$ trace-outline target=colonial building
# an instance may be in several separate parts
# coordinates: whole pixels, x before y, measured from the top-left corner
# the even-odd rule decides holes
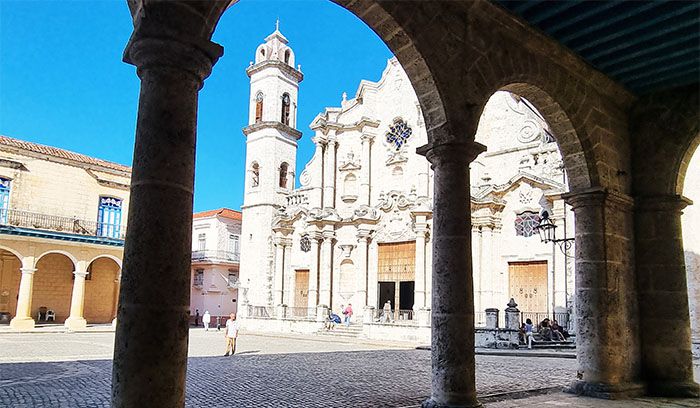
[[[205,311],[209,311],[212,316],[226,316],[237,311],[239,279],[238,280],[240,254],[241,212],[225,208],[195,213],[193,217],[192,255],[191,313],[193,317],[198,310],[201,316]]]
[[[56,148],[0,136],[0,319],[17,329],[29,329],[39,322],[64,322],[67,327],[74,329],[85,327],[86,323],[109,323],[115,318],[129,193],[130,167]]]
[[[427,143],[427,133],[419,103],[408,77],[396,59],[390,59],[379,81],[362,81],[353,99],[343,95],[340,107],[327,108],[311,123],[315,153],[299,176],[300,188],[294,188],[297,140],[302,135],[294,128],[298,83],[303,76],[293,66],[293,55],[280,31],[274,31],[256,51],[256,63],[247,69],[251,78],[250,125],[244,129],[247,142],[241,277],[250,313],[267,316],[278,313],[269,308],[286,304],[285,316],[312,317],[329,307],[335,310],[351,302],[358,316],[364,314],[365,321],[374,321],[383,305],[389,300],[396,320],[420,320],[427,325],[431,300],[432,219],[433,175],[427,160],[416,153],[416,148]],[[540,114],[525,100],[507,92],[496,92],[482,114],[477,140],[489,148],[471,164],[472,230],[476,311],[505,306],[511,296],[528,312],[566,311],[573,292],[573,262],[555,244],[542,244],[535,229],[545,213],[559,225],[558,237],[573,236],[573,214],[567,210],[560,196],[568,187],[555,137]]]

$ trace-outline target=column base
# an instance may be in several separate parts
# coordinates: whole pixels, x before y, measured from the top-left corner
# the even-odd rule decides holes
[[[84,318],[80,317],[68,317],[64,323],[64,326],[70,330],[81,330],[86,328],[87,324],[86,320]]]
[[[14,317],[10,322],[10,327],[15,330],[33,330],[35,326],[35,322],[32,318],[28,317],[20,318],[22,317]]]
[[[417,311],[416,315],[418,326],[423,327],[430,327],[431,325],[431,309],[429,308],[421,308]]]
[[[563,391],[568,393],[602,399],[609,399],[613,400],[620,399],[628,399],[643,396],[645,393],[645,388],[642,384],[634,383],[612,384],[588,382],[579,380],[574,382]]]
[[[455,404],[445,404],[434,401],[431,397],[425,401],[421,404],[421,408],[481,408],[484,406],[477,400],[472,402],[468,402]]]
[[[363,311],[363,320],[362,318],[363,323],[370,324],[374,322],[375,308],[371,306],[364,306]]]
[[[117,322],[117,318],[115,317],[112,321],[112,327],[116,328]]]
[[[686,382],[680,381],[657,381],[647,383],[647,391],[650,396],[673,398],[700,398],[700,384],[690,381]]]

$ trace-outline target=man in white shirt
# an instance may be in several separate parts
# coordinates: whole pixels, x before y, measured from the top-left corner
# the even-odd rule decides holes
[[[238,334],[240,325],[236,318],[236,313],[231,313],[229,318],[226,322],[225,327],[226,349],[225,356],[234,355],[236,346],[236,341]]]

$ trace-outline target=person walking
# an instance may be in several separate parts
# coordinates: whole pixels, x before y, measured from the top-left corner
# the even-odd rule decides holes
[[[383,307],[383,314],[384,320],[387,324],[388,323],[393,321],[392,310],[390,300],[387,300]]]
[[[227,356],[235,354],[236,345],[236,341],[238,334],[240,326],[239,322],[236,319],[236,313],[231,313],[229,318],[226,322],[225,327],[226,349],[224,356]]]
[[[195,327],[198,327],[198,321],[200,317],[199,311],[197,308],[196,311],[194,318],[194,323]]]
[[[353,313],[352,305],[350,304],[348,304],[348,305],[344,311],[343,313],[345,314],[345,323],[346,327],[349,327]]]
[[[208,310],[206,310],[202,318],[203,325],[205,329],[205,331],[208,331],[211,320],[211,316]]]

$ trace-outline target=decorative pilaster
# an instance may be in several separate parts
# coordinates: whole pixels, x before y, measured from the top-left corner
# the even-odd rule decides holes
[[[226,6],[225,2],[211,2],[196,8],[188,6],[183,2],[145,3],[134,21],[135,29],[124,53],[124,61],[136,66],[141,81],[127,228],[112,373],[112,407],[159,406],[184,407],[189,320],[192,217],[198,93],[216,61],[223,53],[222,47],[208,40],[213,27]],[[177,31],[170,27],[164,15],[177,17],[180,24]],[[206,24],[212,24],[207,34]]]
[[[64,323],[65,327],[71,330],[77,330],[86,328],[87,323],[83,316],[84,308],[85,282],[87,274],[87,263],[81,260],[76,266],[76,270],[73,272],[74,278],[70,310],[70,315]]]
[[[365,133],[361,135],[362,147],[361,179],[360,188],[360,204],[371,205],[371,149],[375,136],[370,134]]]
[[[358,264],[356,268],[356,299],[357,297],[355,308],[359,311],[363,311],[367,303],[367,290],[368,282],[367,284],[368,272],[367,268],[368,254],[368,250],[369,230],[358,230],[357,239],[358,244],[357,247],[357,260]]]
[[[674,195],[638,196],[635,212],[635,256],[639,297],[642,370],[643,379],[647,382],[648,393],[656,396],[673,397],[700,397],[700,388],[694,380],[691,344],[691,334],[687,282],[681,226],[682,210],[692,202],[686,198]]]
[[[16,330],[30,330],[34,328],[35,322],[31,315],[31,303],[33,291],[33,278],[36,271],[34,257],[26,257],[22,259],[22,267],[20,268],[21,276],[20,284],[18,293],[16,314],[10,323],[10,327]]]
[[[284,277],[284,256],[285,248],[280,235],[275,238],[275,271],[273,284],[274,298],[273,305],[278,306],[283,303]]]
[[[415,229],[416,236],[415,253],[415,285],[414,304],[413,308],[416,313],[421,309],[426,308],[426,295],[425,291],[426,279],[425,255],[426,243],[426,237],[428,233],[428,228],[425,214],[416,214]]]
[[[592,189],[565,194],[564,198],[574,209],[576,220],[576,285],[577,353],[578,371],[581,379],[571,385],[570,392],[602,398],[623,398],[643,394],[643,388],[639,382],[640,368],[640,357],[639,324],[633,250],[633,226],[632,211],[633,201],[626,195],[601,189]],[[620,332],[621,323],[625,328],[623,336]]]
[[[368,262],[367,266],[368,270],[367,275],[367,305],[374,308],[378,308],[378,243],[373,239],[369,244],[368,253]]]
[[[321,238],[320,234],[316,233],[310,233],[309,238],[311,243],[310,258],[309,281],[308,304],[308,308],[314,308],[318,305],[319,297],[319,242]]]
[[[329,135],[325,149],[324,170],[324,182],[323,205],[324,208],[331,207],[335,207],[335,198],[336,170],[337,142],[334,134],[329,134]]]
[[[321,244],[320,266],[319,291],[319,304],[331,308],[331,290],[332,268],[332,261],[333,259],[332,254],[333,240],[336,234],[331,230],[323,231],[323,240]]]
[[[480,153],[485,150],[485,146],[474,142],[454,142],[442,144],[431,144],[419,148],[418,152],[425,155],[432,165],[434,172],[433,246],[432,281],[432,339],[431,356],[432,365],[431,398],[423,403],[423,407],[481,407],[476,397],[474,341],[474,307],[471,242],[471,225],[469,163]]]

